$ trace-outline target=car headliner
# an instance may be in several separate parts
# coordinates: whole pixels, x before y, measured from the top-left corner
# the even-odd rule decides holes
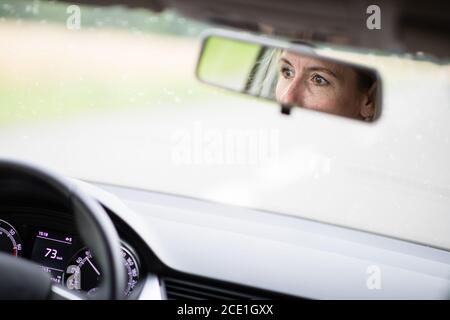
[[[157,12],[167,9],[174,9],[189,17],[226,26],[323,42],[375,49],[414,52],[423,52],[440,57],[447,57],[450,50],[450,43],[447,38],[450,33],[450,25],[448,21],[448,13],[450,9],[450,2],[446,1],[432,2],[428,1],[380,0],[375,3],[381,8],[381,30],[369,30],[366,26],[366,21],[369,16],[366,9],[374,2],[367,0],[343,0],[339,1],[327,0],[305,0],[301,1],[291,0],[248,0],[244,1],[234,0],[127,0],[79,0],[70,2],[95,5],[124,5],[130,7],[138,7],[147,8]]]

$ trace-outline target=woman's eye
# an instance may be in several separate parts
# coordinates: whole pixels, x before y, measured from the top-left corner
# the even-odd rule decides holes
[[[323,77],[317,74],[315,74],[314,76],[313,74],[312,80],[316,85],[321,86],[329,85],[330,83]]]
[[[295,74],[293,70],[290,68],[283,66],[280,71],[284,78],[289,79],[293,78]]]

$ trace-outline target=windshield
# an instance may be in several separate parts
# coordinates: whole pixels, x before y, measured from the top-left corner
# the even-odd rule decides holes
[[[189,20],[170,11],[160,14],[117,6],[101,8],[40,1],[0,0],[0,156],[18,158],[37,163],[76,178],[192,197],[308,218],[450,249],[450,169],[450,126],[444,121],[450,118],[450,65],[441,61],[436,61],[424,55],[398,55],[323,46],[318,49],[322,54],[375,68],[380,73],[383,83],[382,111],[380,119],[371,124],[298,109],[289,116],[282,115],[274,103],[206,86],[195,79],[194,72],[200,45],[199,34],[210,26]]]

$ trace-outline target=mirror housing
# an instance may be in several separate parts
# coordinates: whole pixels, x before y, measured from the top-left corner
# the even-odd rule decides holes
[[[372,122],[379,117],[381,110],[381,81],[378,72],[370,68],[321,56],[313,45],[303,42],[292,42],[274,39],[264,36],[226,30],[210,30],[202,36],[202,45],[196,69],[196,77],[204,83],[229,90],[277,102],[283,114],[289,114],[293,107],[305,108],[354,119]]]

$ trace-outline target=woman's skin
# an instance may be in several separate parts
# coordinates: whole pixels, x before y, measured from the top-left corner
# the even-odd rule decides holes
[[[278,66],[279,76],[276,88],[276,99],[284,105],[297,106],[353,118],[369,120],[373,117],[375,109],[374,96],[375,95],[376,83],[367,89],[361,89],[358,83],[358,76],[357,72],[354,68],[347,66],[306,56],[301,56],[295,53],[284,51],[281,55]]]

